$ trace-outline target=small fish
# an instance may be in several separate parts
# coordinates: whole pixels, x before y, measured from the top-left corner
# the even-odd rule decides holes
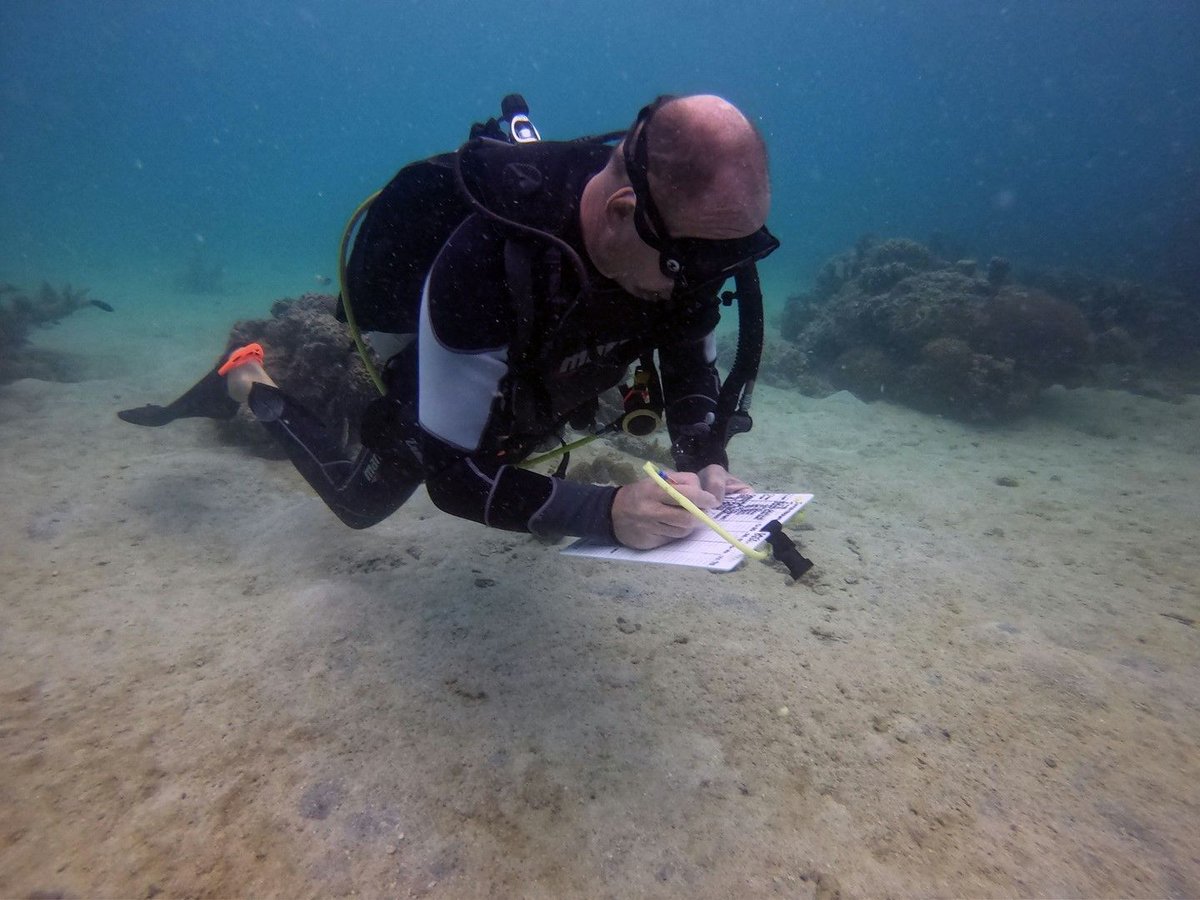
[[[316,274],[315,279],[316,283],[323,286],[329,286],[332,282],[332,278],[329,276],[321,274]]]
[[[114,308],[110,304],[98,299],[90,299],[88,302],[92,305],[98,307],[98,308],[107,312],[113,312]]]

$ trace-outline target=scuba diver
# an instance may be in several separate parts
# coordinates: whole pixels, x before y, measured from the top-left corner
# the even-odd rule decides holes
[[[765,142],[736,106],[714,95],[657,98],[624,133],[564,142],[541,141],[520,102],[502,118],[477,127],[462,149],[406,167],[369,204],[353,246],[339,308],[359,341],[355,315],[366,330],[414,335],[375,377],[384,395],[367,409],[360,426],[361,449],[351,457],[337,435],[276,385],[264,368],[261,346],[239,348],[173,404],[122,410],[119,417],[138,425],[162,425],[184,416],[231,417],[244,402],[333,512],[351,528],[371,527],[398,509],[422,483],[439,509],[496,528],[553,536],[580,536],[646,550],[685,536],[701,525],[649,478],[620,487],[585,484],[536,473],[518,465],[567,426],[593,429],[599,398],[638,366],[631,395],[665,413],[678,472],[671,476],[680,493],[703,510],[750,486],[729,472],[726,442],[749,427],[748,407],[763,336],[756,263],[779,246],[765,226],[770,199]],[[714,333],[722,304],[738,299],[741,330],[737,359],[723,386],[717,371]],[[736,278],[737,292],[719,292],[729,278]]]

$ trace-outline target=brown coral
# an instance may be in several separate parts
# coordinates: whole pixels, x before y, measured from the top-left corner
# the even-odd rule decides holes
[[[1070,383],[1077,380],[1088,355],[1090,332],[1086,319],[1077,306],[1035,289],[1005,288],[988,301],[981,311],[975,337],[975,344],[993,356],[1011,359],[1040,379]]]

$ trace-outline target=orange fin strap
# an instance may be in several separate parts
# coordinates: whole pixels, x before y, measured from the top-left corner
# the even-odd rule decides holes
[[[245,364],[252,362],[262,365],[264,358],[264,352],[262,347],[259,343],[255,342],[243,346],[233,351],[228,358],[217,370],[217,374],[223,376],[233,369]]]

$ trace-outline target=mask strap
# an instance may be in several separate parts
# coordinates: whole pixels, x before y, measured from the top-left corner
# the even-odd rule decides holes
[[[652,247],[661,251],[663,242],[669,239],[669,234],[662,216],[652,196],[648,176],[648,127],[653,115],[666,103],[675,99],[674,95],[663,95],[641,109],[630,135],[626,139],[623,149],[624,160],[628,177],[637,199],[637,206],[635,210],[635,225],[642,240]],[[676,271],[680,266],[679,261],[674,261]],[[672,268],[664,262],[668,272]]]

